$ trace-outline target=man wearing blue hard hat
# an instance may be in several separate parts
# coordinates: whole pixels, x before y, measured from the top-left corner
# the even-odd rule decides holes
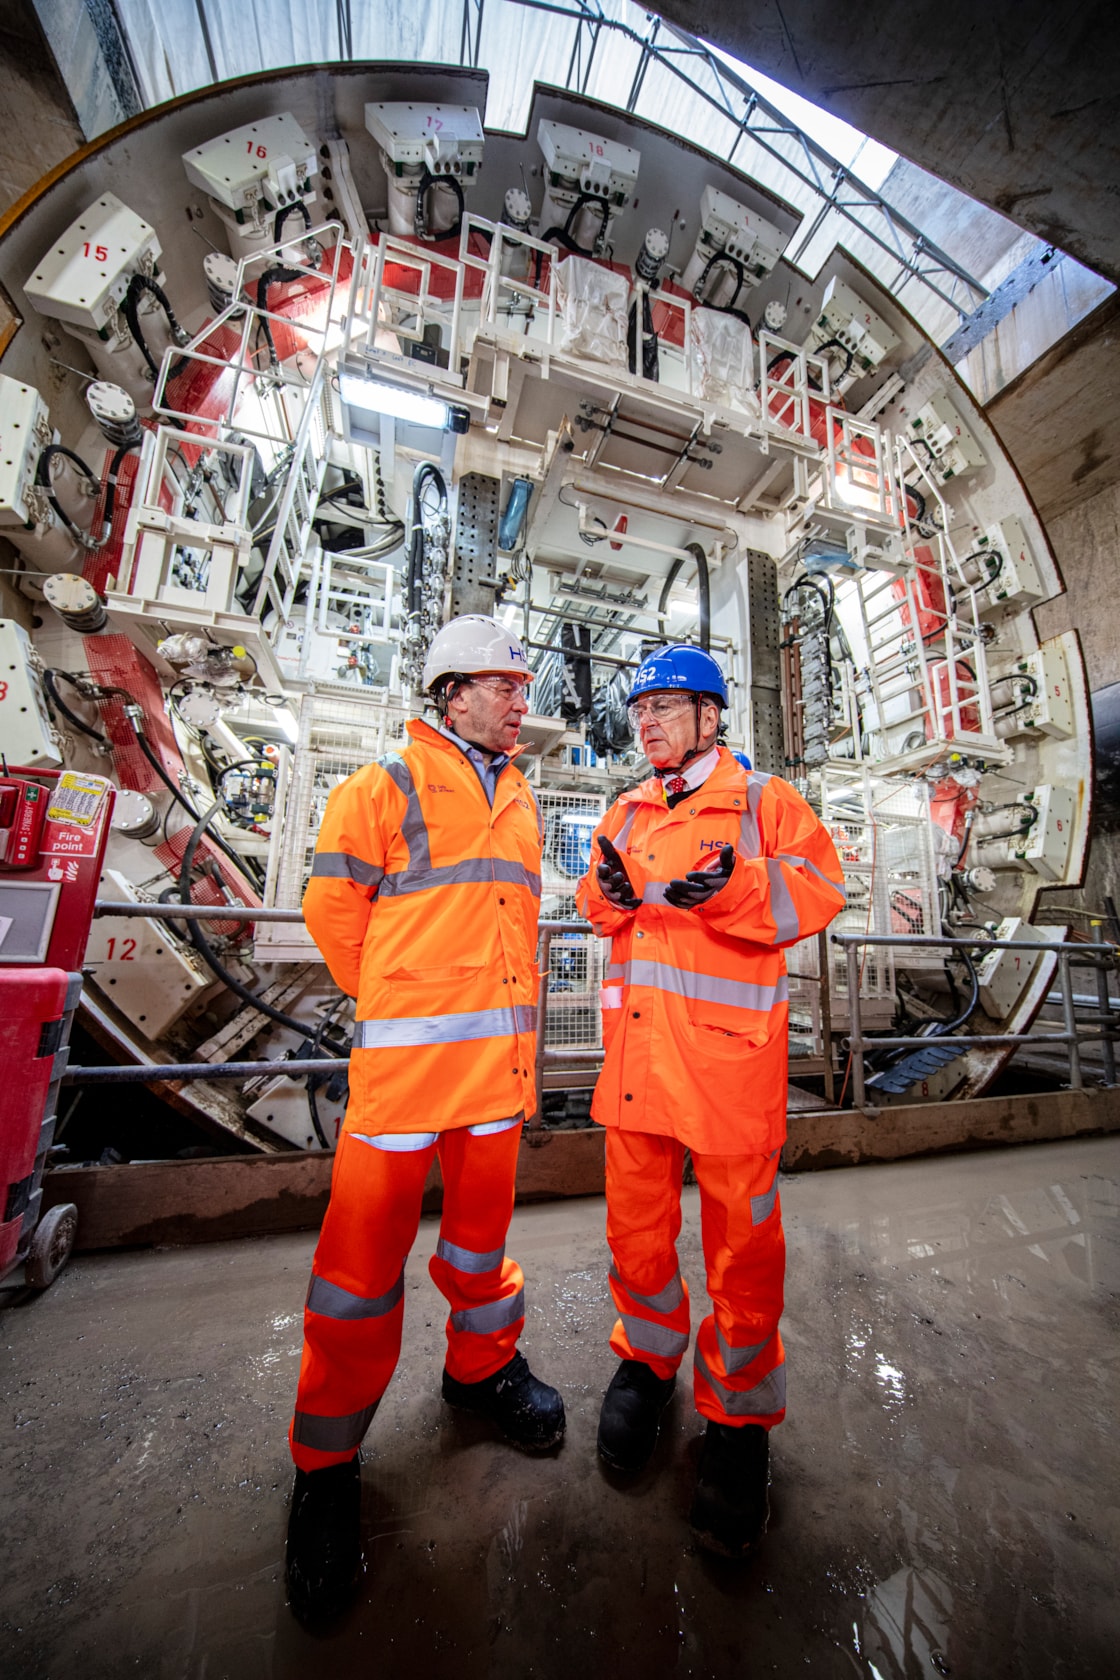
[[[719,743],[728,687],[718,663],[703,649],[679,644],[659,649],[641,664],[628,699],[629,716],[655,774],[615,802],[598,828],[576,902],[613,947],[602,993],[605,1058],[591,1113],[606,1129],[607,1234],[612,1257],[610,1288],[619,1316],[609,1341],[620,1362],[603,1401],[598,1436],[599,1455],[615,1470],[636,1473],[648,1464],[690,1335],[689,1294],[676,1255],[684,1154],[690,1150],[699,1188],[707,1287],[714,1311],[699,1325],[694,1358],[694,1399],[707,1424],[690,1521],[700,1544],[725,1556],[743,1557],[763,1533],[768,1513],[768,1432],[785,1414],[785,1364],[779,1324],[783,1303],[784,1245],[777,1181],[778,1157],[786,1132],[788,997],[783,948],[824,928],[845,903],[841,868],[827,831],[800,794],[783,779],[754,770]]]

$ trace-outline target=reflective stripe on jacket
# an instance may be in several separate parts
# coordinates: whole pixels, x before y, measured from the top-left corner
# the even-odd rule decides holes
[[[722,748],[717,766],[704,784],[670,810],[656,777],[620,797],[606,814],[599,831],[617,846],[642,904],[631,915],[604,900],[595,870],[601,856],[596,837],[589,871],[580,884],[576,903],[602,934],[612,936],[611,958],[602,991],[605,1058],[591,1112],[604,1125],[671,1136],[703,1154],[769,1153],[785,1138],[788,1054],[788,992],[782,948],[824,928],[845,904],[841,866],[828,833],[804,799],[782,778],[744,769]],[[735,866],[727,885],[697,909],[676,909],[663,900],[666,883],[715,861],[724,844],[735,845]]]
[[[475,772],[456,744],[422,721],[408,724],[411,744],[362,769],[330,793],[303,906],[306,922],[337,984],[357,1001],[346,1131],[430,1132],[535,1111],[536,964],[542,847],[540,815],[529,784],[513,763],[501,771],[492,808]]]

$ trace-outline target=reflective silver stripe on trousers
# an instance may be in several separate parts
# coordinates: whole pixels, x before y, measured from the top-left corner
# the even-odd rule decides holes
[[[436,1255],[459,1272],[481,1274],[497,1269],[501,1264],[505,1255],[504,1246],[488,1253],[480,1253],[455,1245],[441,1236],[437,1241]]]
[[[824,873],[817,865],[807,858],[788,854],[774,854],[779,861],[807,870],[825,886],[838,894],[846,906],[846,888]]]
[[[800,938],[799,916],[789,886],[784,877],[781,862],[775,858],[769,858],[765,861],[769,887],[770,907],[775,926],[775,943],[788,943]]]
[[[735,981],[674,968],[670,965],[646,960],[632,959],[624,965],[624,979],[628,984],[644,986],[668,992],[694,1001],[716,1003],[767,1013],[776,1004],[788,998],[788,981],[784,975],[774,986]]]
[[[472,1125],[467,1128],[469,1135],[478,1137],[499,1134],[524,1124],[524,1113],[522,1112],[512,1117]]]
[[[450,1316],[451,1327],[457,1331],[467,1331],[479,1334],[489,1334],[514,1324],[524,1316],[524,1290],[520,1289],[514,1296],[503,1300],[453,1312]]]
[[[384,877],[384,869],[351,854],[340,852],[317,852],[314,856],[311,874],[313,878],[335,878],[350,879],[363,886],[378,885]]]
[[[622,1314],[621,1318],[632,1348],[666,1358],[680,1357],[688,1347],[689,1335],[632,1315]]]
[[[345,1416],[327,1417],[296,1411],[293,1422],[293,1439],[296,1444],[321,1452],[342,1452],[359,1447],[380,1402],[377,1400],[362,1410]]]
[[[360,1021],[356,1025],[353,1045],[354,1049],[401,1048],[464,1042],[486,1038],[536,1032],[536,1004],[424,1017],[407,1017]]]
[[[713,1389],[722,1408],[730,1416],[767,1415],[784,1409],[786,1402],[786,1380],[784,1363],[773,1370],[754,1388],[742,1392],[730,1389],[713,1376],[701,1353],[697,1350],[694,1364]]]
[[[730,1375],[745,1367],[769,1345],[772,1336],[766,1337],[763,1342],[754,1346],[735,1348],[726,1341],[717,1321],[715,1326],[718,1343],[725,1371]]]
[[[667,1285],[656,1294],[647,1296],[639,1293],[626,1283],[612,1261],[609,1271],[610,1278],[636,1302],[657,1312],[670,1313],[680,1305],[684,1298],[683,1283],[679,1269]]]
[[[415,868],[411,865],[405,870],[385,875],[381,888],[381,897],[388,897],[418,892],[451,885],[483,883],[497,883],[526,886],[537,899],[541,892],[541,876],[515,861],[497,858],[465,859],[456,864]]]
[[[773,1212],[778,1193],[778,1179],[776,1171],[774,1179],[769,1190],[759,1195],[750,1197],[752,1224],[759,1225],[765,1222]]]
[[[428,1148],[436,1143],[439,1134],[433,1132],[410,1134],[378,1134],[374,1135],[350,1133],[355,1139],[385,1152],[396,1153],[416,1152]]]
[[[312,1275],[306,1302],[307,1310],[326,1317],[342,1320],[361,1320],[385,1316],[402,1300],[404,1289],[404,1267],[390,1291],[376,1298],[364,1298],[341,1287],[316,1274]]]

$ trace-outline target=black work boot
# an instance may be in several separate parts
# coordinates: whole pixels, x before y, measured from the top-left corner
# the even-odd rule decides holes
[[[510,1442],[528,1451],[543,1451],[557,1444],[564,1435],[566,1421],[563,1401],[558,1391],[534,1378],[523,1355],[517,1353],[500,1371],[477,1383],[462,1383],[443,1370],[442,1397],[451,1405],[478,1413],[491,1419]]]
[[[768,1518],[768,1431],[756,1423],[735,1427],[709,1420],[701,1453],[697,1485],[689,1520],[698,1543],[707,1550],[728,1558],[742,1559],[763,1536]]]
[[[673,1395],[676,1384],[675,1375],[663,1380],[644,1361],[627,1359],[621,1362],[605,1394],[600,1415],[597,1443],[599,1454],[608,1465],[619,1471],[635,1473],[645,1468],[653,1453],[657,1440],[661,1415]]]
[[[360,1504],[360,1457],[356,1454],[350,1462],[310,1472],[296,1469],[287,1536],[286,1577],[291,1611],[300,1623],[313,1628],[332,1621],[347,1606],[359,1585],[361,1566]]]

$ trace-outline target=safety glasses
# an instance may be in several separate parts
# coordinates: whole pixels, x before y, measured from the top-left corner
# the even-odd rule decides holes
[[[466,680],[466,685],[484,688],[502,701],[508,702],[519,696],[528,699],[528,682],[520,678],[495,675],[470,676]]]
[[[686,694],[660,694],[635,702],[627,707],[627,715],[632,727],[638,729],[644,721],[652,719],[658,722],[665,721],[682,714],[690,708],[694,702],[694,697]]]

